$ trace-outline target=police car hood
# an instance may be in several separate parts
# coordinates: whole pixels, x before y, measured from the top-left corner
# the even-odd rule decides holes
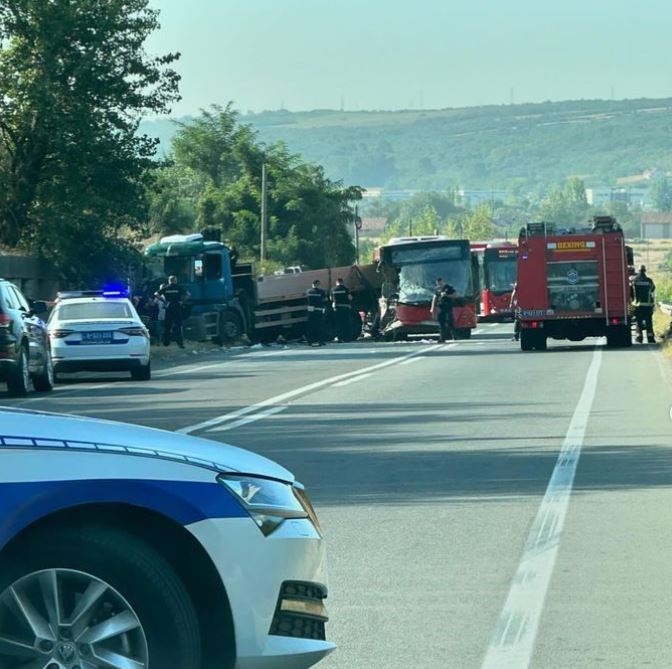
[[[0,407],[0,444],[5,445],[18,445],[37,450],[56,447],[91,450],[110,453],[109,449],[119,452],[121,447],[129,449],[136,456],[145,453],[149,457],[158,457],[189,462],[196,465],[205,466],[220,472],[237,472],[262,476],[294,483],[294,476],[287,470],[273,461],[248,451],[230,445],[171,432],[109,421],[66,415],[12,409]]]

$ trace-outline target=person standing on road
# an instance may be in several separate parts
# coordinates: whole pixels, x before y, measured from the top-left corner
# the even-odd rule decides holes
[[[183,325],[183,313],[184,303],[189,295],[185,288],[179,285],[176,275],[171,275],[168,280],[168,284],[163,284],[156,293],[157,297],[165,299],[166,304],[164,325],[163,330],[163,342],[164,346],[170,346],[172,336],[180,348],[184,348]]]
[[[643,331],[646,330],[648,343],[655,343],[655,339],[652,320],[655,301],[655,284],[651,278],[646,275],[646,268],[643,264],[638,272],[633,279],[631,286],[631,295],[633,302],[637,333],[636,342],[643,343]]]
[[[307,326],[307,336],[308,342],[311,346],[316,343],[320,346],[324,346],[324,323],[327,297],[325,291],[320,288],[320,281],[316,280],[312,282],[312,287],[306,291],[308,317]]]
[[[439,342],[444,342],[448,339],[454,339],[454,331],[453,304],[456,292],[452,285],[445,283],[440,276],[436,281],[437,288],[434,295],[431,308],[432,315],[439,322],[440,332]]]
[[[344,342],[350,340],[351,322],[351,306],[352,296],[349,290],[344,284],[343,278],[337,278],[336,285],[331,292],[332,304],[335,316],[336,334],[339,342]]]
[[[514,330],[513,341],[519,341],[520,337],[520,330],[521,330],[518,306],[517,289],[517,282],[513,284],[513,289],[510,301],[510,308],[513,313],[514,323]]]

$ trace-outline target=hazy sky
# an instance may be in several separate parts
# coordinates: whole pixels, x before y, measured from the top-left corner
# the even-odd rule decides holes
[[[672,0],[349,0],[151,0],[161,11],[162,30],[150,41],[152,51],[180,50],[183,100],[173,111],[178,115],[193,113],[203,106],[233,100],[240,111],[286,108],[293,110],[324,108],[367,109],[432,108],[498,103],[588,98],[672,97]]]

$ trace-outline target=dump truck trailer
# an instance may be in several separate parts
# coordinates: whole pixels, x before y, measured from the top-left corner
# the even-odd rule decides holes
[[[267,276],[257,276],[253,264],[239,262],[229,247],[218,239],[200,234],[167,236],[146,248],[145,256],[156,261],[153,268],[154,284],[172,274],[177,276],[180,283],[190,293],[189,314],[185,323],[185,333],[188,338],[196,340],[232,341],[244,335],[258,341],[271,341],[279,337],[296,338],[305,334],[307,319],[307,305],[305,293],[318,278],[327,293],[335,284],[337,278],[343,278],[353,297],[350,339],[356,339],[362,332],[362,314],[377,310],[381,281],[375,265],[356,265],[303,271],[299,273]],[[333,315],[328,311],[326,315],[327,337],[333,329]]]

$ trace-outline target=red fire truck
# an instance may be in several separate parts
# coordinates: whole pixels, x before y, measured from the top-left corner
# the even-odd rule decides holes
[[[477,267],[475,259],[471,254],[469,240],[452,240],[442,236],[396,238],[378,249],[379,271],[382,275],[381,304],[378,331],[388,339],[403,339],[412,334],[434,334],[438,332],[438,323],[431,317],[431,304],[436,286],[436,278],[441,277],[455,288],[457,294],[454,310],[455,335],[459,338],[469,338],[477,323]]]
[[[516,244],[505,241],[495,241],[491,242],[472,242],[471,249],[478,259],[481,291],[479,320],[501,321],[513,318],[513,312],[510,305],[513,288],[516,281],[517,269],[518,248]]]
[[[547,338],[579,341],[591,336],[606,336],[608,347],[631,346],[630,317],[629,267],[632,263],[632,250],[625,246],[623,230],[613,217],[598,216],[593,219],[592,226],[581,229],[562,230],[549,223],[530,224],[521,230],[519,242],[517,300],[521,329],[521,350],[546,350]]]

